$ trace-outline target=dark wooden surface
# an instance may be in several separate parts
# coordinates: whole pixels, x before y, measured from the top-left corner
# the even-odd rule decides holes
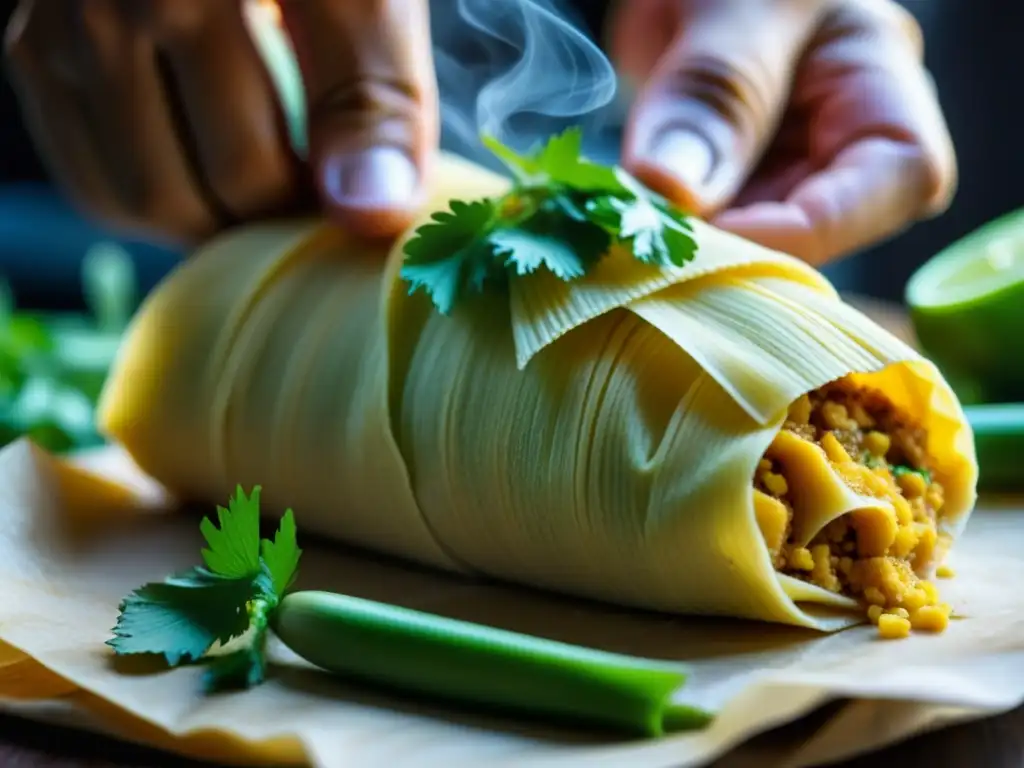
[[[17,718],[0,716],[0,768],[110,768],[125,766],[133,768],[210,768],[209,764],[186,760],[114,741],[94,735],[45,725]],[[840,764],[834,768],[871,768],[876,765],[911,765],[917,763],[934,768],[1018,768],[1024,764],[1024,707],[1004,715],[949,728],[920,736],[887,749]]]

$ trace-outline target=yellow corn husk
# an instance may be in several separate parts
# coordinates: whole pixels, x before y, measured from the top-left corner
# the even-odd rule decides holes
[[[822,275],[800,262],[697,222],[698,256],[682,269],[659,269],[613,251],[588,277],[566,284],[542,272],[513,282],[510,296],[488,295],[466,300],[448,317],[398,279],[402,242],[387,247],[363,243],[320,221],[251,225],[209,243],[156,289],[135,319],[101,403],[101,425],[150,474],[180,496],[221,503],[236,486],[260,485],[270,510],[295,509],[301,529],[428,564],[635,606],[683,613],[728,615],[831,630],[863,619],[863,612],[822,610],[854,607],[854,601],[776,572],[757,522],[751,477],[781,427],[789,405],[800,396],[844,375],[885,392],[896,406],[922,420],[946,497],[944,534],[957,537],[975,501],[976,466],[972,437],[955,396],[932,364],[843,302]],[[852,490],[813,444],[778,441],[798,468],[793,496],[807,511],[794,534],[804,543],[831,520],[858,509],[893,515],[890,503]],[[505,189],[505,179],[447,156],[438,165],[429,210]]]

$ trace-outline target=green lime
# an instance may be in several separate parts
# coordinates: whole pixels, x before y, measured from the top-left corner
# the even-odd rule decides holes
[[[908,282],[905,297],[921,348],[941,369],[964,402],[1024,402],[1024,208],[991,221],[946,248],[919,268]]]

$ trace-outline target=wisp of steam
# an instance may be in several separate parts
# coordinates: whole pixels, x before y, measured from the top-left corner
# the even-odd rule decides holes
[[[494,168],[494,161],[480,144],[480,134],[490,134],[521,152],[545,136],[573,125],[580,125],[586,133],[599,130],[607,120],[616,95],[616,73],[606,57],[581,29],[583,25],[557,0],[431,0],[434,55],[441,101],[442,144],[448,149]]]

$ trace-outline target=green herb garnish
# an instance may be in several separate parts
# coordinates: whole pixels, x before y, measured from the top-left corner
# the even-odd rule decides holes
[[[917,474],[922,476],[926,483],[930,484],[932,481],[931,473],[926,469],[919,469],[904,465],[893,465],[889,468],[892,475],[897,478],[906,474]],[[874,468],[888,466],[884,457],[877,456],[867,451],[863,451],[861,455],[861,462],[870,468]]]
[[[919,469],[904,465],[895,465],[891,467],[891,471],[894,477],[899,477],[906,474],[920,474],[927,484],[931,484],[932,480],[932,474],[926,469]]]
[[[248,497],[239,486],[226,508],[218,507],[218,526],[205,517],[200,528],[208,546],[202,553],[205,567],[195,567],[156,583],[149,583],[136,590],[122,602],[113,638],[107,642],[119,654],[162,654],[170,666],[202,660],[216,644],[224,645],[250,632],[244,646],[210,658],[205,681],[210,690],[254,686],[264,679],[264,653],[269,617],[295,579],[301,552],[297,544],[294,516],[288,509],[273,540],[260,539],[260,487],[256,486]]]
[[[582,132],[571,128],[524,156],[488,136],[482,141],[514,174],[513,189],[500,198],[450,202],[450,211],[436,213],[405,245],[401,275],[410,285],[411,294],[421,288],[428,292],[440,313],[448,314],[462,296],[483,291],[486,286],[503,282],[510,274],[525,275],[543,268],[566,282],[582,277],[615,243],[628,248],[635,258],[650,265],[682,267],[694,257],[697,247],[687,217],[620,168],[595,164],[582,156]]]

